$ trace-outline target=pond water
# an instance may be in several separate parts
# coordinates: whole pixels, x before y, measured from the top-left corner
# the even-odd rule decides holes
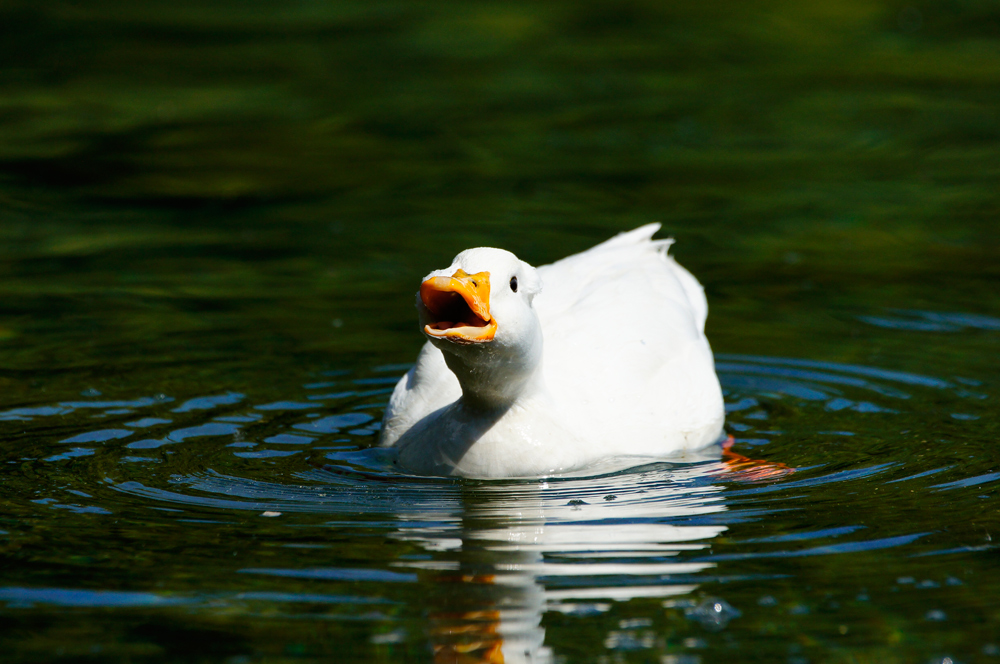
[[[10,662],[732,662],[1000,662],[1000,454],[1000,225],[1000,8],[980,0],[718,3],[641,2],[457,3],[98,2],[0,5],[0,528],[0,648]],[[672,251],[705,285],[710,307],[708,330],[726,398],[731,446],[718,460],[658,464],[590,477],[513,481],[470,481],[402,476],[374,445],[387,396],[422,344],[411,302],[420,277],[469,246],[503,246],[541,265],[653,220],[678,241]]]

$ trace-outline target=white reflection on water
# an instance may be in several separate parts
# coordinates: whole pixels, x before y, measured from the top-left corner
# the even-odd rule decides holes
[[[725,512],[720,486],[709,483],[712,476],[724,471],[722,462],[652,469],[603,477],[512,485],[485,484],[453,497],[460,520],[427,524],[427,514],[417,505],[398,513],[401,524],[392,537],[418,544],[430,554],[425,560],[400,560],[394,565],[435,572],[436,589],[430,600],[428,633],[437,661],[453,661],[459,654],[470,661],[549,662],[553,655],[544,644],[543,613],[549,610],[582,615],[607,610],[612,602],[688,594],[697,588],[696,575],[715,563],[684,561],[684,553],[708,549],[712,539],[728,529],[715,518],[704,517]]]
[[[183,539],[190,523],[238,526],[240,537],[258,537],[263,527],[238,514],[281,515],[265,535],[302,549],[320,544],[298,540],[319,527],[337,530],[328,555],[273,558],[253,549],[231,572],[243,579],[273,577],[270,594],[232,594],[206,575],[204,591],[188,591],[186,607],[214,607],[223,600],[248,611],[281,597],[320,597],[330,584],[353,583],[350,593],[406,607],[390,617],[407,625],[371,636],[375,644],[420,638],[407,624],[417,614],[440,661],[549,661],[543,622],[547,611],[575,615],[578,627],[598,624],[586,618],[610,609],[614,602],[643,598],[635,609],[646,613],[603,635],[607,650],[664,649],[660,632],[645,627],[659,622],[658,604],[680,609],[711,632],[751,608],[733,599],[691,597],[698,585],[719,579],[713,565],[742,560],[775,560],[907,547],[912,558],[991,549],[969,534],[963,539],[941,527],[935,540],[931,529],[944,518],[877,525],[845,512],[818,525],[803,496],[825,484],[840,495],[865,495],[865,487],[898,488],[899,505],[911,505],[915,489],[955,504],[965,493],[982,500],[1000,478],[990,461],[962,463],[948,456],[913,457],[907,441],[931,436],[925,420],[936,413],[980,413],[946,418],[949,428],[989,416],[987,394],[970,391],[977,383],[967,378],[942,379],[892,370],[803,359],[719,355],[717,368],[728,393],[729,430],[737,432],[736,449],[755,457],[801,461],[800,445],[830,444],[829,458],[785,478],[792,471],[779,463],[756,461],[726,449],[721,460],[699,459],[686,465],[662,464],[582,478],[494,482],[408,477],[397,472],[386,449],[369,449],[386,390],[343,391],[355,378],[306,385],[305,389],[340,389],[332,394],[295,394],[260,407],[229,394],[188,399],[178,408],[166,397],[24,406],[0,412],[13,431],[37,426],[38,460],[50,481],[30,484],[35,509],[103,518],[141,507],[179,514],[154,522]],[[18,605],[87,601],[120,604],[146,599],[112,594],[77,597],[17,586],[3,590]],[[766,537],[730,538],[714,552],[712,543],[731,526],[779,511],[787,513],[784,529]],[[865,427],[908,435],[890,449],[866,444]],[[350,606],[322,619],[390,621],[387,612],[358,613],[349,600]],[[373,535],[398,540],[368,561],[356,557]],[[313,611],[297,606],[290,610],[269,608],[267,615],[313,616]],[[753,579],[783,575],[785,566],[776,564]],[[784,436],[781,450],[763,449],[775,436]]]

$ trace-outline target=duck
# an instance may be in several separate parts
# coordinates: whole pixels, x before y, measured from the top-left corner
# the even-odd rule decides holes
[[[703,286],[668,253],[674,239],[652,239],[661,226],[654,223],[621,233],[585,251],[536,268],[503,249],[483,247],[461,251],[447,268],[432,271],[422,280],[415,298],[420,328],[427,340],[412,367],[397,383],[388,402],[380,430],[379,446],[393,449],[395,463],[405,473],[472,478],[535,478],[577,473],[612,462],[627,466],[684,458],[722,443],[725,408],[710,346],[704,332],[708,308]]]

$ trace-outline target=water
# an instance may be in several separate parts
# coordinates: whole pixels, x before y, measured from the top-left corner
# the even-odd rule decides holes
[[[1000,657],[1000,579],[996,563],[1000,348],[998,193],[997,9],[990,3],[903,4],[838,1],[819,8],[781,1],[764,7],[635,3],[248,4],[116,3],[0,6],[0,419],[0,557],[0,645],[8,662],[500,661],[571,662],[990,662]],[[411,301],[419,278],[470,245],[500,245],[539,265],[651,220],[678,239],[673,253],[705,283],[732,447],[718,459],[540,481],[462,481],[402,476],[373,445],[388,392],[420,348]]]

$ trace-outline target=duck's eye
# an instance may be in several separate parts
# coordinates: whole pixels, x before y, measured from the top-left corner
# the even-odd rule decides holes
[[[513,292],[517,292],[518,288],[518,283],[517,278],[518,277],[514,276],[510,278],[510,287]]]

